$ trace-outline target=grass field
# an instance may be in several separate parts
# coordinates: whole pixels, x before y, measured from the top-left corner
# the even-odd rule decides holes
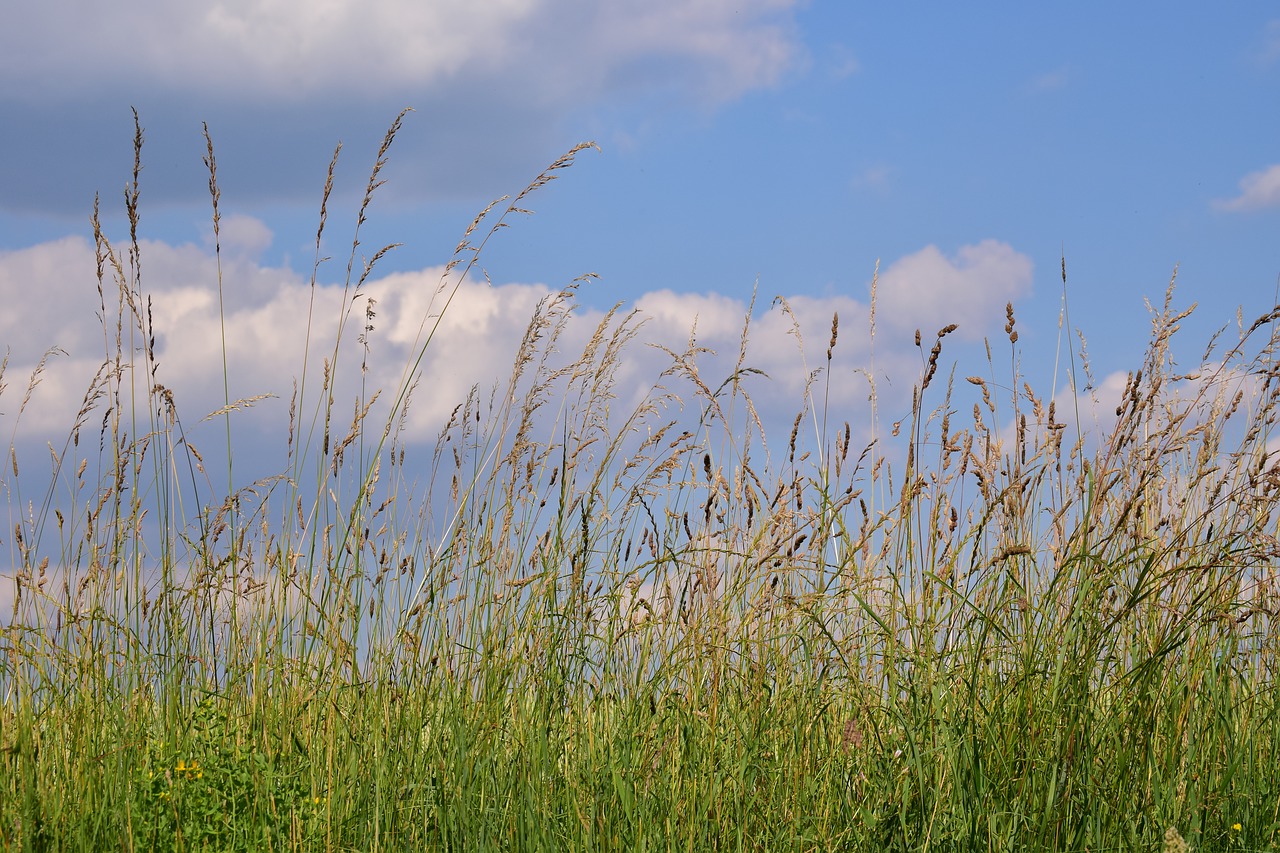
[[[158,371],[140,257],[137,170],[127,197],[131,236],[114,244],[94,219],[102,302],[104,361],[48,470],[20,469],[15,448],[2,475],[10,516],[3,534],[15,602],[0,627],[0,850],[1274,850],[1280,843],[1280,719],[1277,698],[1277,410],[1277,311],[1226,328],[1191,372],[1175,366],[1171,348],[1183,316],[1166,299],[1106,434],[1082,432],[1080,415],[1023,383],[1013,307],[978,376],[953,382],[940,353],[950,326],[919,340],[922,368],[909,412],[879,413],[871,444],[825,403],[830,374],[817,369],[790,434],[767,435],[752,403],[748,354],[730,376],[702,376],[693,342],[635,411],[620,411],[614,372],[644,335],[638,316],[610,312],[580,354],[558,355],[577,284],[545,302],[531,320],[506,389],[465,399],[435,442],[409,442],[404,420],[457,276],[445,278],[401,386],[334,399],[339,376],[359,376],[364,284],[389,246],[360,263],[359,234],[400,121],[389,130],[357,221],[339,341],[314,341],[299,372],[277,476],[237,483],[235,469],[215,470],[185,442],[184,417]],[[475,272],[486,242],[583,149],[580,145],[515,198],[490,207],[467,229],[450,271]],[[41,389],[38,369],[21,395],[1,398],[13,422]],[[218,410],[230,447],[244,399]],[[213,142],[207,154],[215,234],[220,218]],[[317,273],[336,152],[317,233]],[[833,317],[826,362],[845,331]]]

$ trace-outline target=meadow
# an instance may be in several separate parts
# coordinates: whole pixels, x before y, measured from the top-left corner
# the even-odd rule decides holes
[[[126,205],[130,235],[112,241],[93,214],[98,270],[104,356],[74,421],[38,466],[22,461],[12,438],[0,485],[9,504],[4,543],[13,606],[0,623],[0,850],[1274,850],[1280,843],[1277,588],[1279,308],[1223,327],[1188,371],[1173,356],[1182,321],[1171,286],[1107,430],[1090,434],[1079,411],[1023,381],[1013,305],[983,364],[949,367],[943,353],[950,326],[916,335],[922,367],[907,411],[874,413],[872,438],[828,403],[832,352],[849,331],[834,317],[790,431],[769,435],[753,401],[748,317],[734,371],[705,376],[692,338],[637,408],[621,408],[615,373],[645,336],[640,316],[609,311],[580,351],[562,352],[580,281],[546,300],[532,316],[506,385],[464,398],[434,442],[410,440],[406,420],[459,276],[478,272],[485,248],[586,146],[575,147],[512,199],[495,202],[467,227],[398,388],[361,386],[361,342],[378,324],[360,296],[390,245],[364,256],[360,236],[401,120],[387,132],[356,219],[338,340],[313,340],[295,383],[279,471],[239,483],[228,457],[187,443],[184,418],[158,364],[139,235],[140,126]],[[15,433],[42,377],[0,375],[0,399]],[[227,399],[209,418],[224,423],[227,449],[250,400]],[[338,156],[335,150],[319,208],[314,288]],[[215,236],[221,216],[213,141],[206,152]],[[1071,341],[1070,375],[1081,390],[1092,380]],[[334,392],[345,376],[357,399]]]

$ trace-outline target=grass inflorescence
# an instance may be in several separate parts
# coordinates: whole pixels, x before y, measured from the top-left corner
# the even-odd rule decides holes
[[[505,386],[464,398],[434,442],[414,441],[405,424],[425,361],[463,275],[478,275],[485,244],[587,145],[574,148],[514,199],[494,202],[465,231],[397,388],[369,389],[362,378],[378,311],[364,289],[388,245],[363,258],[360,235],[403,114],[387,133],[358,212],[336,340],[311,340],[290,398],[284,462],[273,475],[243,483],[231,461],[236,417],[261,398],[234,399],[224,380],[225,476],[208,473],[159,366],[138,230],[142,127],[125,201],[130,237],[117,246],[93,217],[104,357],[46,477],[22,473],[13,443],[3,476],[13,605],[0,630],[0,850],[750,849],[755,850],[1264,850],[1280,844],[1280,729],[1275,688],[1277,626],[1277,310],[1212,343],[1195,371],[1179,373],[1170,347],[1187,312],[1157,307],[1146,355],[1102,431],[1086,432],[1076,400],[1038,394],[1022,379],[1014,308],[983,372],[957,384],[940,357],[953,325],[916,338],[922,367],[909,410],[883,428],[877,403],[871,431],[843,420],[829,403],[838,316],[789,434],[768,435],[750,393],[749,312],[731,375],[707,377],[693,336],[638,406],[624,410],[616,373],[644,332],[638,314],[610,310],[578,351],[563,353],[580,281],[543,301],[531,319]],[[316,243],[316,289],[338,151],[326,178]],[[206,131],[215,241],[221,216],[214,146]],[[18,421],[41,380],[42,360],[13,414]]]

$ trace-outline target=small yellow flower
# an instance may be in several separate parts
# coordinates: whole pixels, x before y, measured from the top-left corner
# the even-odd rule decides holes
[[[203,774],[202,769],[197,761],[193,759],[189,763],[182,759],[177,762],[176,772],[182,774],[188,779],[197,779],[202,778]]]
[[[1237,832],[1241,832],[1243,828],[1241,823],[1237,823],[1233,824],[1231,828]]]

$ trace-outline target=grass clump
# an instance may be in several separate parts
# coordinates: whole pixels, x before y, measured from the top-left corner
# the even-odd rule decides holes
[[[138,234],[141,127],[127,200],[129,241],[113,245],[94,216],[104,357],[47,478],[27,487],[14,443],[5,475],[13,605],[0,637],[0,849],[331,850],[464,849],[1266,850],[1278,844],[1276,513],[1277,309],[1211,343],[1194,372],[1178,373],[1171,345],[1187,312],[1155,309],[1148,351],[1104,429],[1086,432],[1080,410],[1023,382],[1013,306],[1005,318],[1010,364],[956,385],[940,366],[947,325],[924,351],[910,410],[887,430],[863,436],[826,403],[839,318],[785,443],[767,435],[750,393],[749,313],[734,370],[708,378],[694,337],[636,408],[620,408],[616,373],[644,330],[639,315],[610,310],[576,354],[563,354],[579,281],[545,300],[532,316],[505,387],[461,400],[431,448],[411,443],[406,416],[442,317],[493,235],[586,146],[575,147],[513,200],[495,202],[467,228],[397,388],[368,389],[361,378],[377,313],[365,287],[388,245],[358,264],[362,228],[401,118],[387,133],[358,212],[336,340],[311,341],[297,378],[280,470],[244,484],[232,462],[235,418],[260,398],[233,400],[225,382],[225,484],[191,443],[158,362]],[[338,155],[335,151],[321,203],[313,294]],[[207,155],[216,239],[220,197],[212,141]],[[41,379],[36,369],[16,418]]]

